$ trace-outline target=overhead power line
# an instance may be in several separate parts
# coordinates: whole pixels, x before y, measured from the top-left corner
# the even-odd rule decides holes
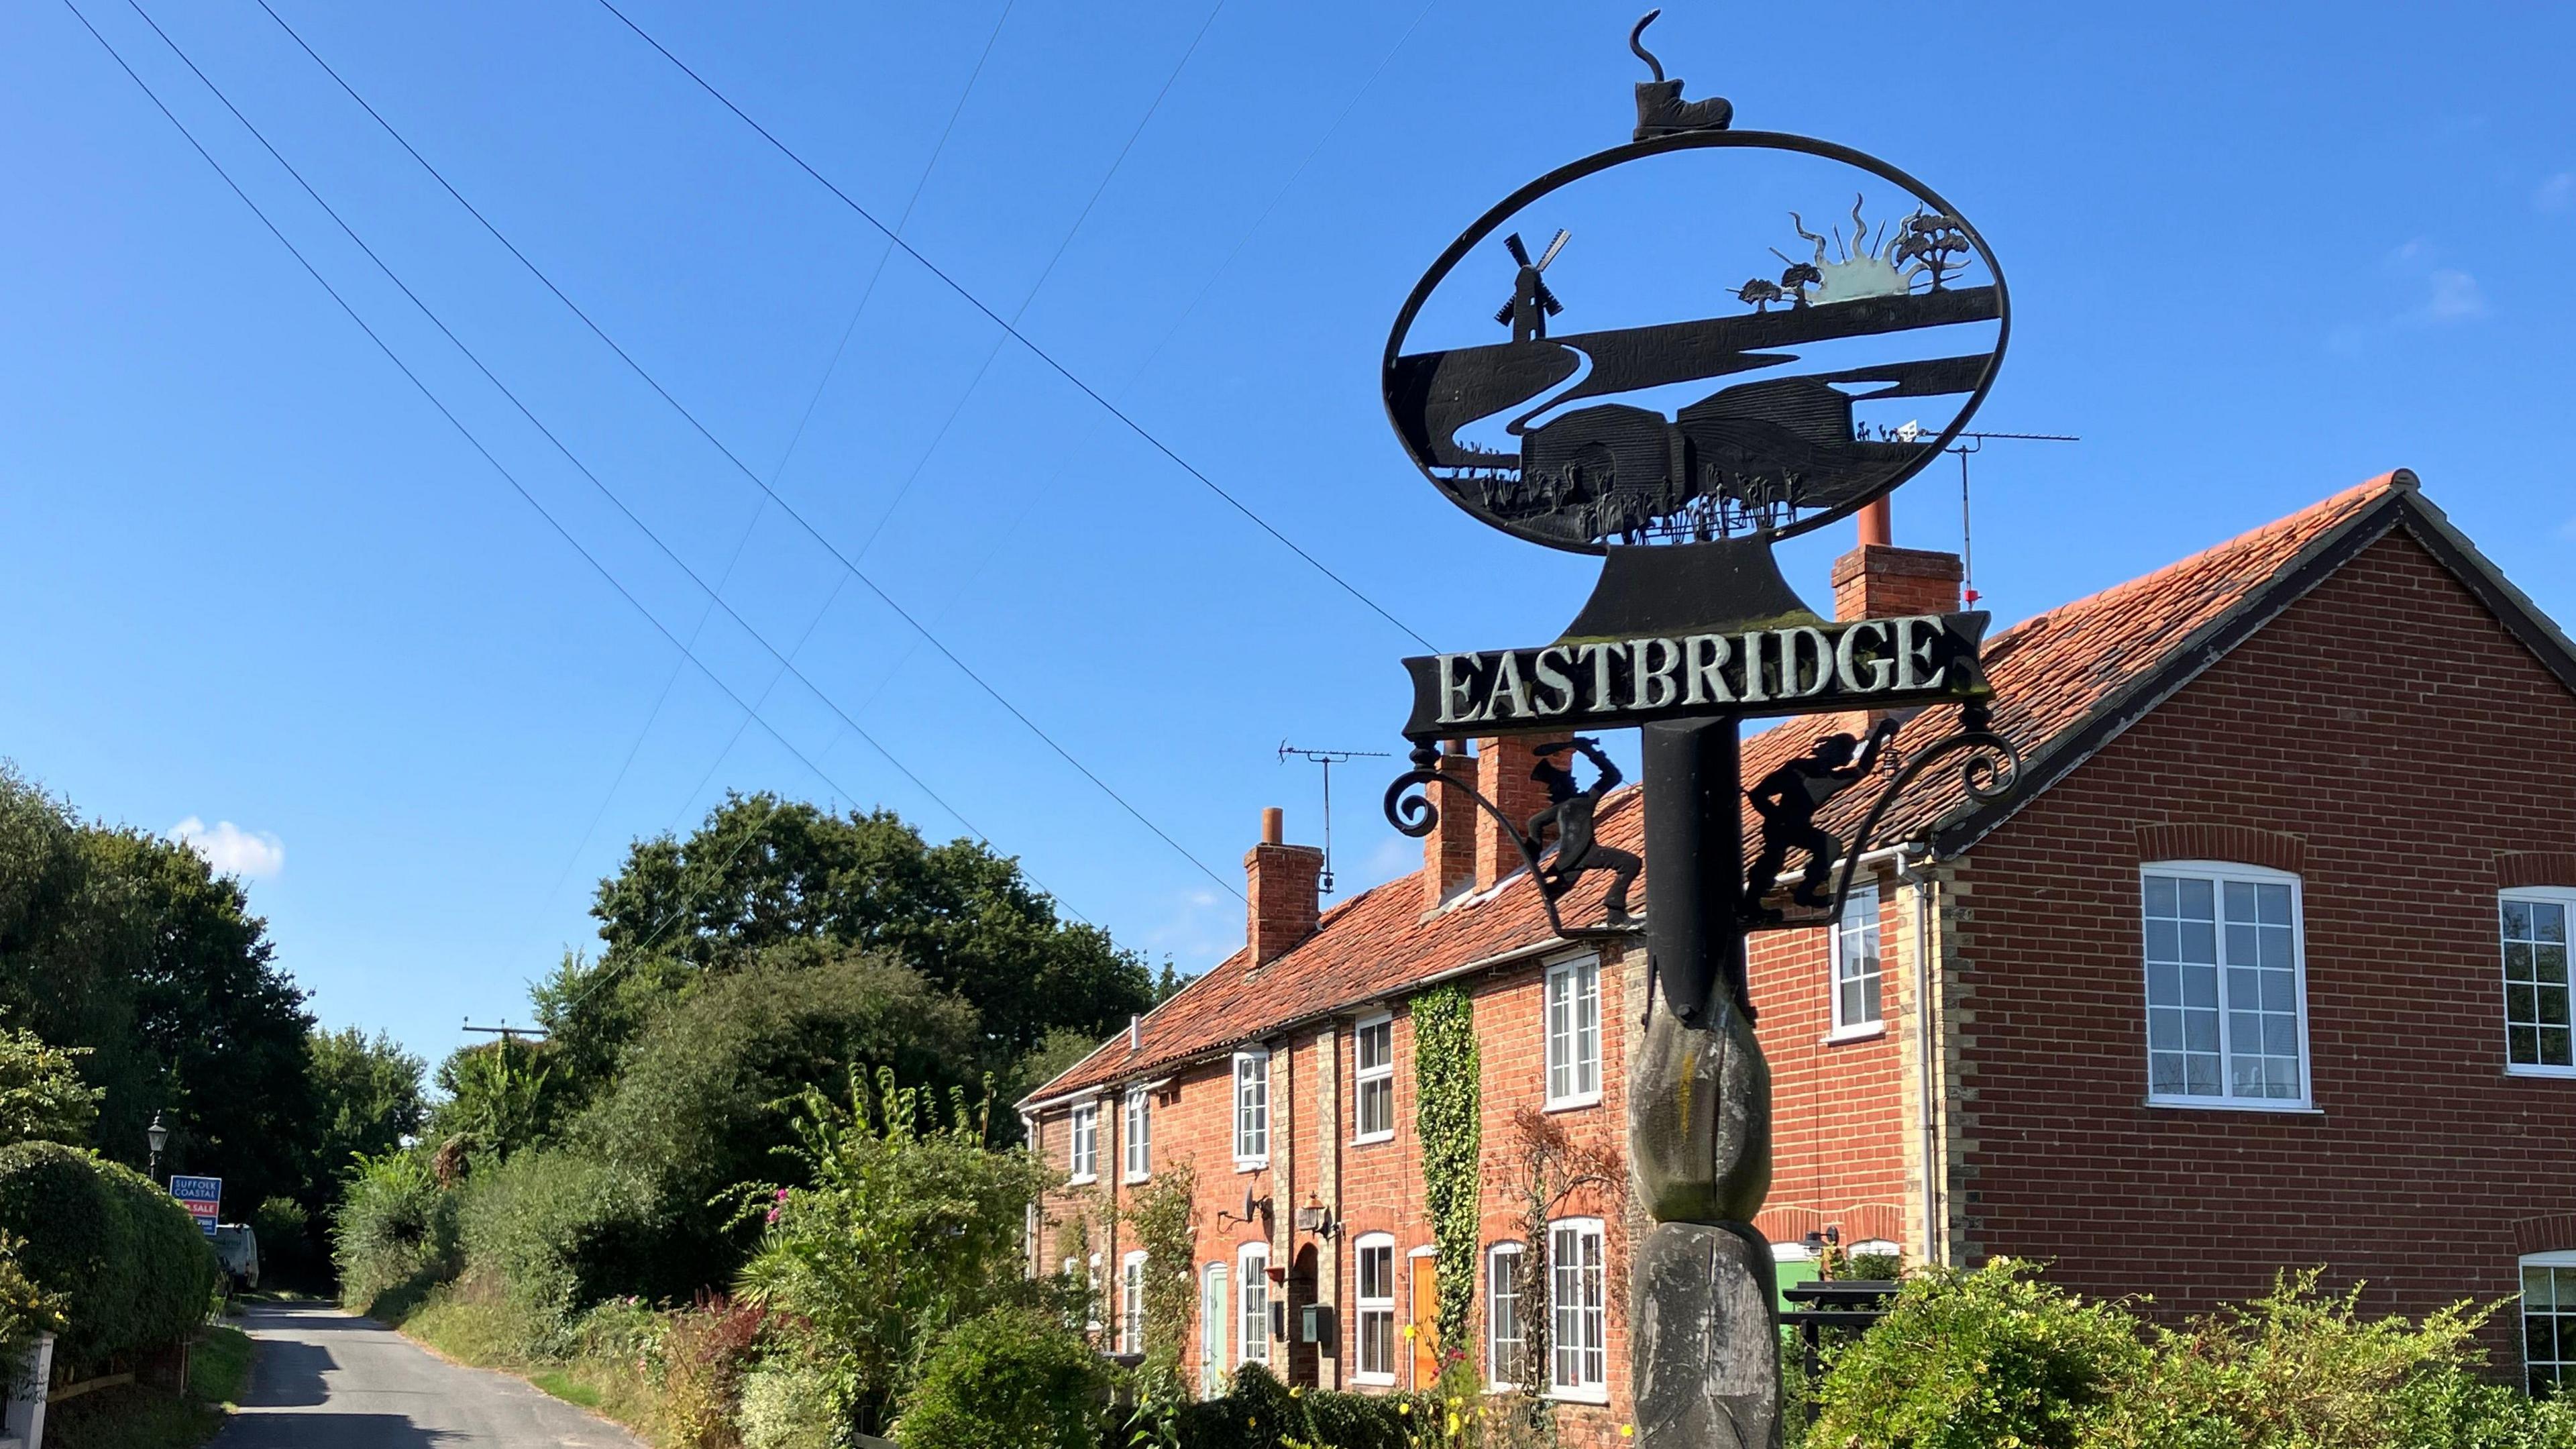
[[[614,573],[564,525],[446,404],[305,255],[76,4],[74,0],[62,0],[68,10],[253,215],[353,323],[458,434],[609,586],[737,705],[749,713],[751,709],[721,676],[699,659]],[[942,809],[980,840],[990,839],[865,730],[856,730],[860,737]],[[837,789],[846,788],[763,718],[762,729],[821,780]]]
[[[829,539],[766,480],[739,457],[629,353],[608,334],[454,186],[442,173],[272,10],[268,12],[334,81],[379,124],[440,186],[519,261],[521,265],[580,320],[650,388],[811,538],[828,552],[853,577],[869,590],[867,590],[989,697],[1132,818],[1221,888],[1241,898],[1241,889],[1198,858],[1059,742],[1024,711],[969,665],[904,606],[858,566],[857,562]],[[632,519],[635,515],[602,483],[441,323],[437,324],[560,451]],[[339,225],[436,324],[437,318],[343,221]],[[223,95],[222,91],[164,34],[165,43],[171,43],[172,48],[255,136],[261,134]],[[706,583],[647,528],[647,535],[704,590]],[[339,217],[280,155],[278,160],[337,222]],[[847,714],[799,671],[797,676],[846,721],[857,727]],[[791,670],[795,668],[784,656],[754,631],[764,648]],[[910,247],[895,236],[895,245],[910,252]],[[708,588],[709,595],[722,605],[721,595]],[[274,146],[269,146],[263,135],[260,143],[277,156]],[[728,614],[742,622],[729,605],[724,605]],[[646,527],[637,519],[639,529]],[[269,9],[262,0],[262,9]]]
[[[674,662],[674,667],[577,842],[540,904],[540,911],[553,903],[605,817],[688,665],[685,659]],[[773,486],[780,482],[868,307],[893,251],[891,247],[880,253],[820,378],[813,388],[770,479]],[[897,231],[903,230],[946,151],[949,140],[984,71],[1017,0],[1006,0],[897,222]],[[770,503],[764,493],[717,582],[719,591],[729,586],[733,572]],[[728,758],[748,726],[748,716],[726,741],[707,777]],[[689,640],[694,644],[715,612],[711,602],[702,608]],[[303,40],[270,9],[269,16],[303,49]],[[841,592],[838,584],[813,622],[817,625]],[[704,787],[703,778],[680,806],[682,813]],[[855,712],[864,713],[874,699],[873,693]],[[907,660],[918,646],[917,642],[906,651]],[[801,644],[790,655],[801,653]]]
[[[1163,441],[888,226],[620,10],[611,0],[598,0],[602,7],[861,219],[1034,356],[1160,454],[1372,612],[1428,650],[1437,651],[1435,645],[1279,529]]]

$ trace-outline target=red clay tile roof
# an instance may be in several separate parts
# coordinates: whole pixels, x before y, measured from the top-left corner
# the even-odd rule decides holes
[[[2249,606],[2287,604],[2278,584],[2352,533],[2351,526],[2415,485],[2403,472],[2376,479],[2144,577],[2024,621],[1989,639],[1983,653],[1994,690],[1993,725],[2023,751],[2036,790],[2076,763],[2087,727],[2118,726],[2160,700],[2159,677],[2204,650],[2207,663],[2235,641],[2220,636],[2229,623],[2248,624]],[[1487,894],[1426,915],[1422,882],[1417,872],[1374,888],[1326,912],[1314,937],[1256,972],[1241,951],[1205,973],[1143,1019],[1135,1050],[1122,1033],[1024,1100],[1034,1102],[1161,1074],[1187,1062],[1379,999],[1397,996],[1461,967],[1543,947],[1553,939],[1536,888],[1524,873]],[[1912,838],[1970,815],[1973,806],[1955,770],[1935,766],[1912,786],[1876,832],[1881,841]],[[1748,782],[1809,749],[1817,738],[1848,727],[1848,717],[1795,718],[1745,741],[1742,776]],[[1643,813],[1636,787],[1626,786],[1606,799],[1598,823],[1603,842],[1642,854]],[[1927,711],[1900,729],[1892,745],[1901,757],[1956,727],[1954,710]],[[1859,825],[1871,792],[1855,789],[1832,801],[1821,823],[1843,835]],[[1581,888],[1562,910],[1570,922],[1599,919],[1601,885]],[[1967,842],[1943,840],[1946,853]]]

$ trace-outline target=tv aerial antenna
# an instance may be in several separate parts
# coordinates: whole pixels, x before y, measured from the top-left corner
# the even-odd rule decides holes
[[[1962,432],[1946,451],[1958,457],[1960,466],[1960,498],[1962,533],[1962,604],[1973,609],[1981,596],[1973,586],[1973,564],[1970,495],[1970,457],[1982,451],[1988,440],[2081,442],[2080,436],[2013,432]],[[1923,430],[1917,422],[1909,422],[1898,427],[1877,429],[1880,439],[1913,442]]]
[[[1335,890],[1332,866],[1330,776],[1333,765],[1360,758],[1390,758],[1389,752],[1356,750],[1323,749],[1294,746],[1283,739],[1277,751],[1280,762],[1284,764],[1294,755],[1322,767],[1323,866],[1319,878],[1320,893],[1329,894]]]
[[[462,1022],[460,1030],[466,1033],[495,1035],[508,1042],[524,1038],[533,1041],[544,1041],[547,1034],[543,1028],[514,1026],[507,1024],[505,1017],[503,1024],[495,1026],[479,1026],[472,1023],[469,1018]]]

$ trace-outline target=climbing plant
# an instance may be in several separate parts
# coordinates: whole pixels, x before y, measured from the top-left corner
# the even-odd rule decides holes
[[[1410,1002],[1417,1087],[1417,1136],[1422,1148],[1426,1198],[1437,1254],[1437,1334],[1443,1350],[1461,1348],[1469,1342],[1468,1325],[1476,1293],[1481,1105],[1480,1062],[1471,997],[1454,984],[1423,993]]]
[[[1159,1167],[1149,1181],[1131,1190],[1122,1213],[1136,1248],[1143,1250],[1143,1369],[1149,1379],[1178,1384],[1181,1359],[1191,1330],[1197,1299],[1193,1272],[1196,1186],[1194,1165],[1186,1161]]]

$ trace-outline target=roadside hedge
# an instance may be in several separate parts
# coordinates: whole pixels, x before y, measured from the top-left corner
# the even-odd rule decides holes
[[[185,1338],[207,1314],[218,1270],[213,1249],[185,1210],[143,1176],[91,1153],[49,1142],[28,1142],[0,1149],[0,1229],[26,1239],[18,1257],[29,1279],[68,1299],[67,1325],[56,1339],[57,1375],[77,1378],[100,1370],[121,1356],[157,1349]]]

